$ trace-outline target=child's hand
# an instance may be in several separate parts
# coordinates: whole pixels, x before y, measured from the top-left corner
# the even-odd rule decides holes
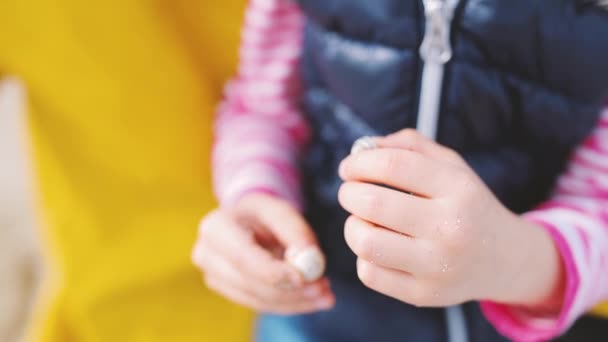
[[[326,278],[307,283],[300,273],[286,259],[285,254],[295,254],[292,252],[312,249],[320,252],[313,232],[300,215],[289,203],[268,195],[253,194],[245,196],[233,210],[225,210],[219,209],[209,214],[201,224],[198,241],[193,252],[193,261],[204,273],[206,283],[211,289],[240,304],[258,311],[281,314],[296,314],[328,309],[334,305],[335,300]]]
[[[358,256],[358,274],[363,283],[372,289],[403,301],[420,306],[447,306],[471,300],[488,299],[534,305],[548,299],[560,264],[551,240],[543,230],[521,225],[521,219],[504,208],[482,181],[457,153],[423,137],[413,130],[406,130],[384,138],[376,138],[377,149],[362,151],[345,159],[340,167],[340,175],[345,181],[339,193],[340,204],[353,215],[345,223],[345,237],[350,247]],[[551,272],[545,284],[526,279],[531,272]],[[526,263],[533,265],[555,265],[552,270],[528,270]],[[532,252],[541,251],[539,262],[528,260]]]

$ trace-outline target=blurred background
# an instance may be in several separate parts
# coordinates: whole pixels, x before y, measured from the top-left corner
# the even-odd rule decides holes
[[[0,83],[0,341],[9,342],[22,340],[24,330],[41,276],[41,266],[39,254],[39,245],[36,239],[34,214],[32,202],[32,190],[29,163],[26,151],[24,104],[24,93],[21,85],[16,79],[2,79]]]
[[[252,313],[217,296],[203,285],[200,272],[191,264],[190,255],[201,217],[217,205],[211,191],[209,166],[213,114],[226,80],[234,73],[239,30],[246,0],[210,1],[188,0],[162,0],[158,1],[0,0],[0,213],[0,342],[29,341],[41,342],[96,341],[162,342],[247,341],[251,333]]]

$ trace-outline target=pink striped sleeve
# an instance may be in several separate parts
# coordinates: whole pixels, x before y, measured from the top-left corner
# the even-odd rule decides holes
[[[303,18],[298,7],[289,0],[250,0],[246,10],[240,45],[238,75],[226,86],[224,102],[219,106],[215,130],[216,136],[213,156],[214,178],[214,188],[222,206],[231,206],[245,193],[256,191],[271,193],[286,199],[298,206],[300,202],[299,176],[297,166],[297,158],[308,136],[308,127],[297,109],[296,102],[300,89],[297,69],[301,52]]]
[[[575,153],[568,168],[558,181],[556,192],[550,201],[544,204],[536,210],[526,214],[526,218],[540,224],[551,234],[562,257],[566,275],[566,288],[563,305],[561,312],[545,317],[538,317],[519,308],[493,303],[481,303],[486,316],[500,332],[517,341],[534,341],[547,340],[563,333],[583,314],[601,301],[608,299],[608,108],[602,114],[598,125],[592,134]]]

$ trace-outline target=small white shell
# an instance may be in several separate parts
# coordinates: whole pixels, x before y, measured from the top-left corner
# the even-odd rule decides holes
[[[377,145],[374,137],[366,136],[365,136],[358,139],[354,142],[352,147],[351,150],[351,154],[353,155],[365,150],[369,150],[374,149],[378,147]]]
[[[322,276],[325,271],[325,258],[319,249],[315,247],[310,247],[298,252],[292,256],[288,258],[288,262],[300,272],[305,281],[310,282],[317,280]]]

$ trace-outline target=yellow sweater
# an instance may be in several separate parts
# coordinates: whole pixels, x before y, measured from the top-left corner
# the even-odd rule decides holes
[[[211,1],[207,0],[1,0],[0,5],[0,74],[17,76],[26,83],[29,94],[29,118],[43,220],[41,232],[46,239],[52,270],[31,335],[33,341],[241,341],[250,338],[251,314],[216,297],[204,288],[199,273],[190,265],[189,256],[199,220],[214,204],[210,188],[209,159],[213,107],[218,100],[222,83],[232,73],[244,0]]]

